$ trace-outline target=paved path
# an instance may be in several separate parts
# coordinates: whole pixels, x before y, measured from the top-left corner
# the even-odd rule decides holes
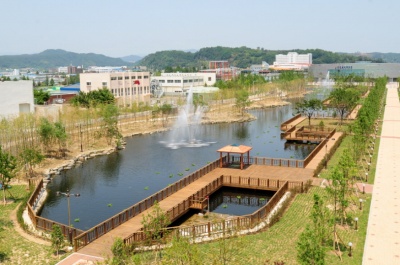
[[[400,264],[400,114],[400,104],[397,89],[398,83],[389,83],[384,116],[379,150],[378,155],[377,167],[368,224],[366,240],[364,248],[363,264],[366,265],[386,264],[384,265]]]

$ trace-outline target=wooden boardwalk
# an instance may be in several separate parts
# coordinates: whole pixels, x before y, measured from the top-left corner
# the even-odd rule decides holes
[[[205,175],[182,189],[163,200],[159,202],[160,207],[165,211],[168,211],[222,175],[226,175],[258,178],[294,181],[306,181],[312,178],[314,170],[310,169],[283,167],[256,165],[250,165],[243,170],[230,168],[218,168]],[[107,257],[112,255],[111,251],[111,247],[116,238],[124,238],[136,231],[141,229],[143,216],[152,211],[152,208],[149,209],[141,213],[124,223],[102,236],[92,242],[78,251],[78,253],[101,257]]]

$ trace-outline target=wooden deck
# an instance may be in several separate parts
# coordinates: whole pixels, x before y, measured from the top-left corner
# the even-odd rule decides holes
[[[243,170],[231,168],[218,168],[205,175],[172,195],[159,202],[160,207],[165,211],[168,211],[180,203],[218,178],[222,175],[230,176],[238,176],[254,178],[258,178],[294,181],[306,181],[312,178],[313,174],[313,169],[308,169],[284,167],[267,166],[257,165],[250,165]],[[143,216],[151,212],[152,208],[151,208],[141,213],[124,223],[102,236],[92,242],[78,251],[78,253],[95,256],[104,257],[111,256],[111,246],[116,238],[124,238],[141,229]]]

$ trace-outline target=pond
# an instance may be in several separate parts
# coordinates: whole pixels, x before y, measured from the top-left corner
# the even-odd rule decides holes
[[[136,203],[202,167],[211,161],[218,159],[219,155],[216,150],[228,144],[241,144],[253,146],[250,156],[282,158],[304,159],[316,145],[285,145],[285,140],[280,140],[280,124],[292,116],[292,106],[287,106],[251,111],[258,119],[254,121],[244,123],[201,125],[196,130],[196,138],[211,144],[196,148],[185,147],[176,149],[171,149],[160,143],[169,138],[173,131],[130,137],[126,139],[127,145],[125,149],[107,156],[101,156],[87,161],[82,165],[69,170],[54,178],[48,186],[49,196],[41,212],[41,216],[61,223],[68,224],[67,198],[63,196],[56,196],[57,191],[64,192],[68,190],[72,193],[79,193],[81,197],[70,197],[71,224],[79,229],[86,230],[109,218]]]

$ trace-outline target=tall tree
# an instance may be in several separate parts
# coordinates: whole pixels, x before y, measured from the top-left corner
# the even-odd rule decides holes
[[[322,109],[323,107],[322,101],[318,99],[309,99],[311,100],[304,99],[303,101],[299,102],[297,102],[295,108],[297,112],[303,115],[307,116],[309,122],[309,126],[311,126],[311,118],[314,114],[317,111]]]

